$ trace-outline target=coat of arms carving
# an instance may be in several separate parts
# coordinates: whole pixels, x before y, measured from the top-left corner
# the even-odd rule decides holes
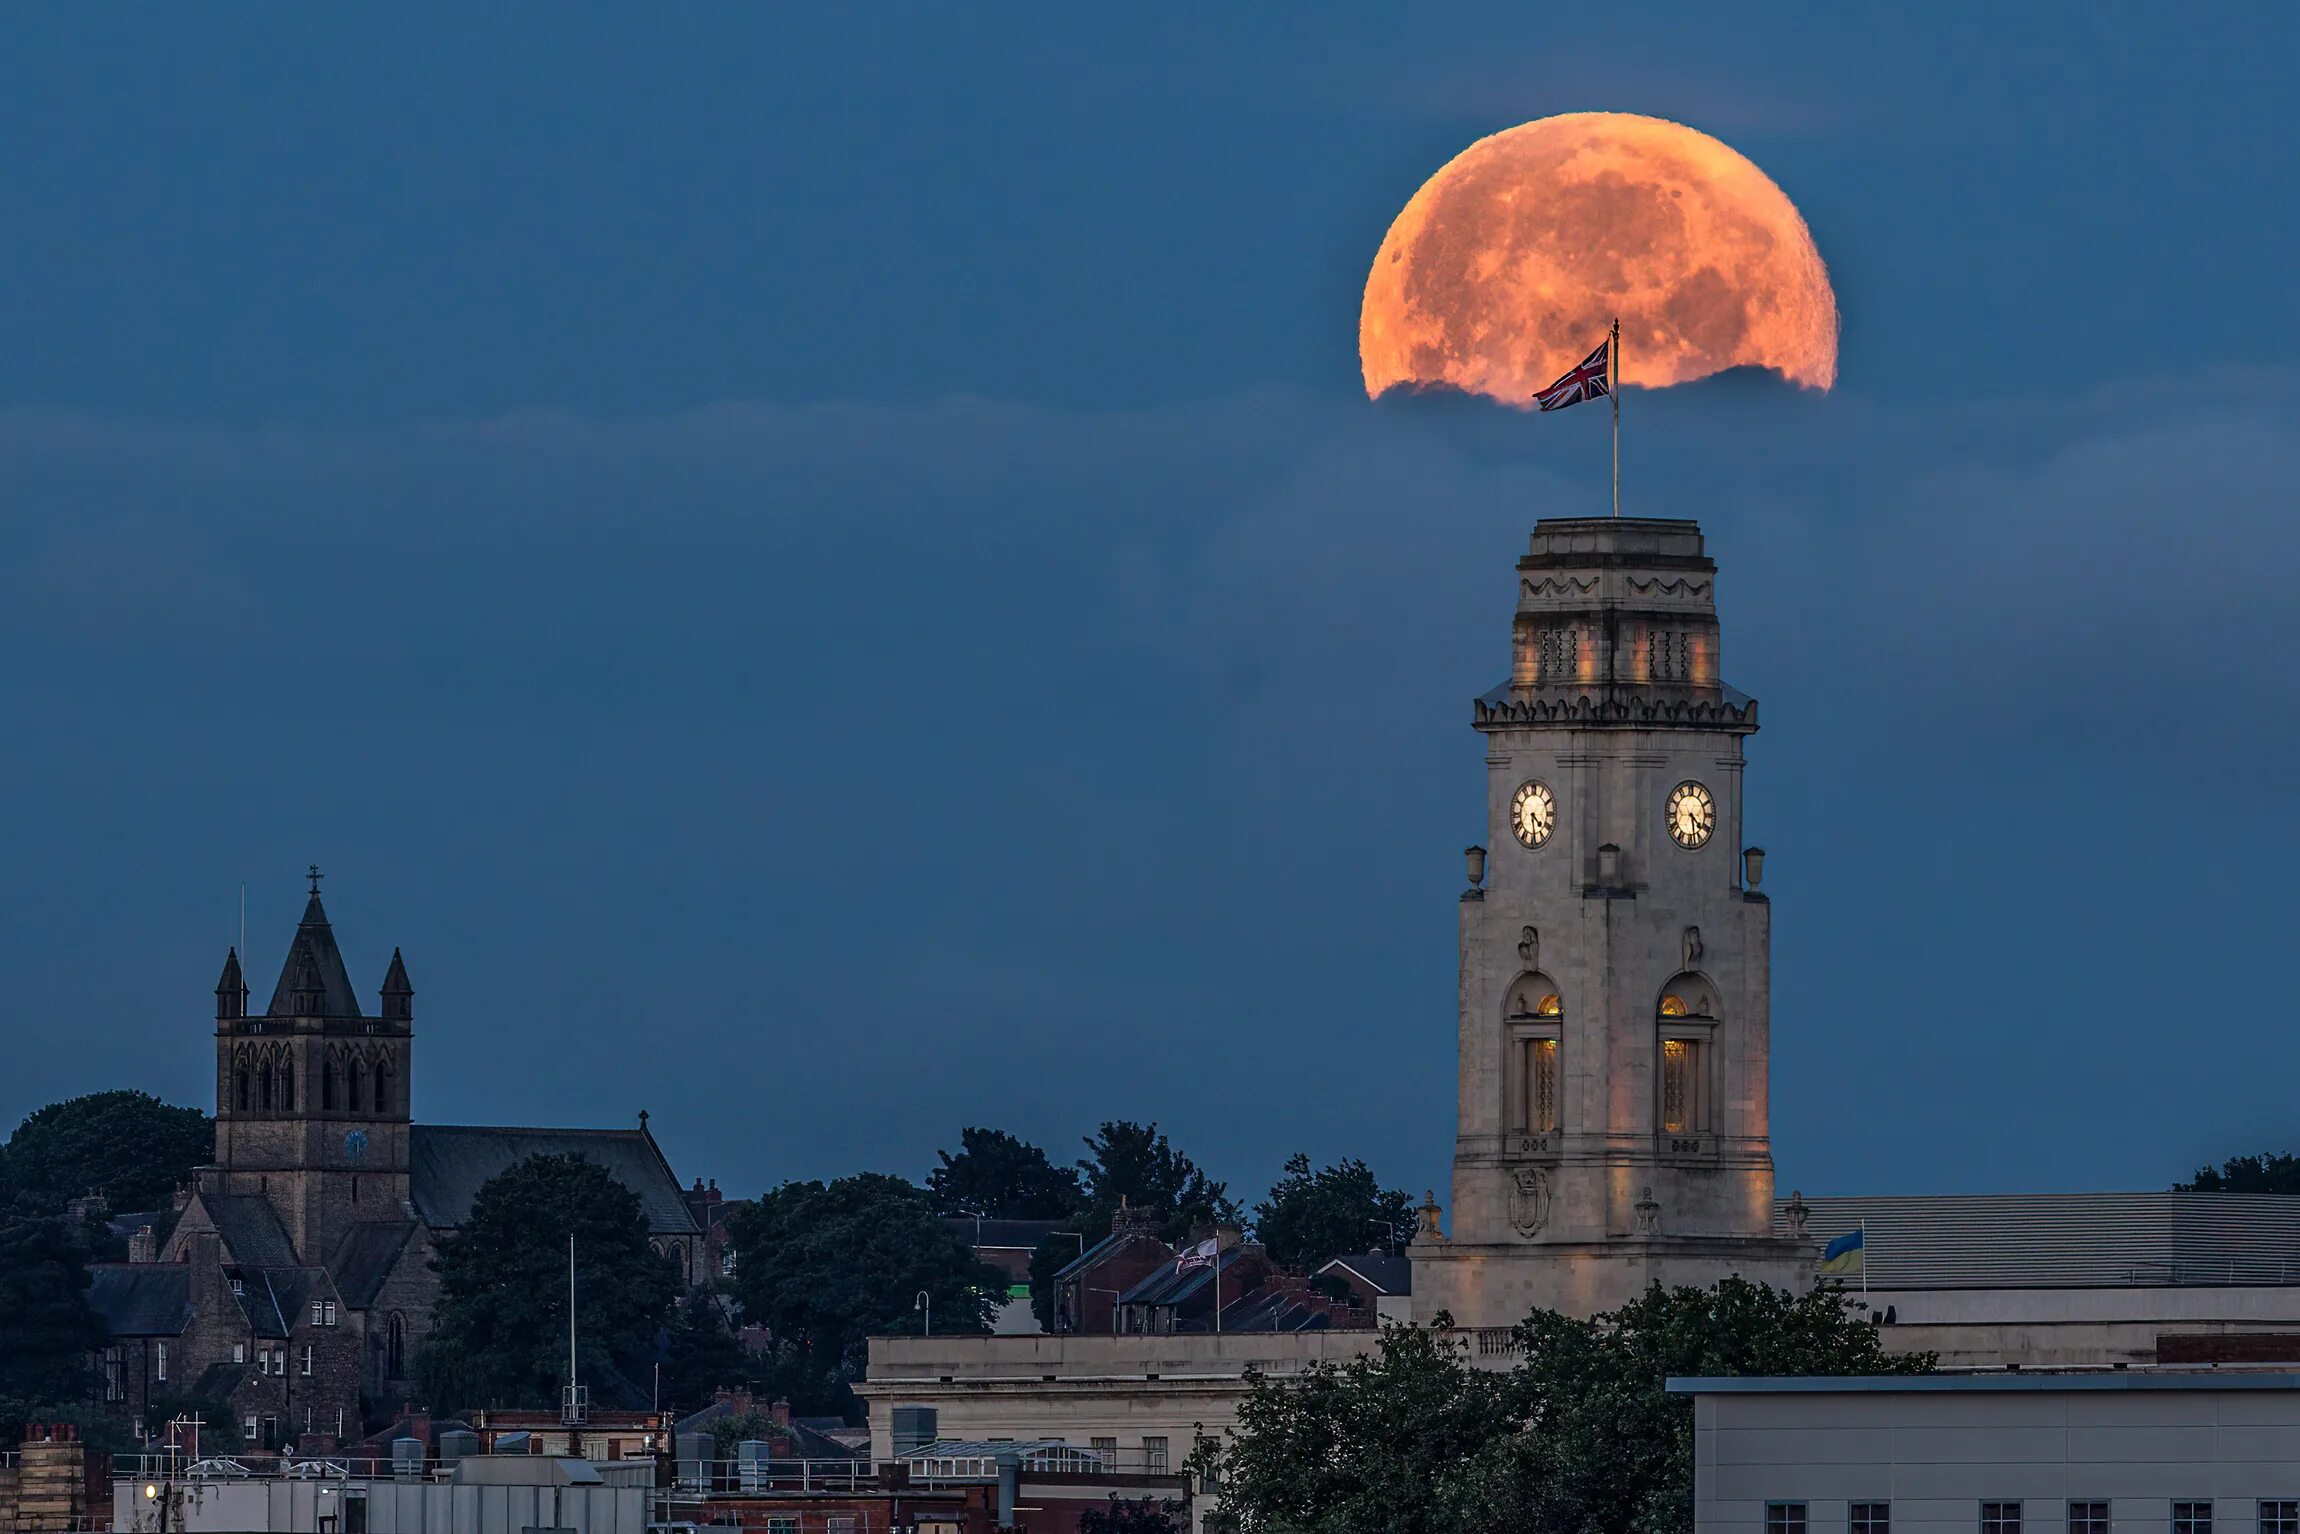
[[[1529,1238],[1537,1235],[1546,1223],[1550,1210],[1552,1196],[1549,1176],[1543,1169],[1534,1168],[1520,1170],[1514,1174],[1508,1209],[1511,1224],[1520,1236]]]

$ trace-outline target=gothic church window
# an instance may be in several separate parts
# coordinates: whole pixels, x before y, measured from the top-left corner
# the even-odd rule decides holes
[[[293,1112],[295,1108],[295,1087],[292,1063],[283,1060],[278,1067],[279,1081],[279,1100],[282,1111]]]
[[[251,1075],[243,1056],[235,1069],[235,1107],[242,1112],[250,1111],[251,1106]]]
[[[399,1379],[405,1376],[405,1320],[401,1313],[395,1312],[390,1315],[387,1325],[386,1356],[385,1372],[387,1378]]]
[[[261,1110],[269,1112],[274,1106],[274,1080],[273,1073],[268,1067],[258,1071]]]
[[[359,1062],[355,1059],[347,1063],[346,1070],[347,1105],[351,1112],[360,1112],[362,1095],[362,1076]]]
[[[391,1082],[391,1071],[388,1063],[378,1063],[375,1069],[374,1084],[374,1110],[378,1115],[390,1112],[389,1098]]]
[[[323,1061],[321,1076],[321,1108],[326,1111],[331,1111],[336,1107],[335,1076],[335,1068],[333,1060]]]

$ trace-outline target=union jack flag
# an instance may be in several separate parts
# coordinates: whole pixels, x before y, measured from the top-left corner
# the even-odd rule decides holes
[[[1534,397],[1540,411],[1547,412],[1611,394],[1610,366],[1612,341],[1610,337],[1582,361]]]

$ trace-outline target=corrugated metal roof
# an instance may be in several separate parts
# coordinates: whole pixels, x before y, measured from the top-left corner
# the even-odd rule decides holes
[[[599,1165],[638,1197],[650,1231],[660,1234],[695,1235],[697,1228],[676,1181],[650,1139],[642,1131],[419,1125],[410,1127],[410,1196],[420,1217],[433,1228],[459,1228],[468,1221],[473,1200],[486,1182],[532,1155],[578,1155]]]
[[[1823,1242],[1863,1227],[1867,1286],[1875,1289],[2276,1285],[2300,1283],[2300,1198],[2233,1194],[2155,1192],[2128,1193],[1807,1198],[1807,1233]],[[1776,1232],[1788,1234],[1787,1200],[1776,1205]]]

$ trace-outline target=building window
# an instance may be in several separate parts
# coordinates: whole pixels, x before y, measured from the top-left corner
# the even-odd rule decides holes
[[[279,1076],[279,1094],[280,1106],[284,1111],[293,1112],[295,1107],[295,1085],[292,1064],[283,1062],[278,1068]]]
[[[1890,1503],[1884,1501],[1850,1502],[1848,1512],[1848,1534],[1890,1534]]]
[[[2258,1534],[2300,1534],[2300,1500],[2261,1500],[2258,1505]],[[2107,1534],[2105,1522],[2106,1503],[2099,1504],[2103,1511],[2104,1521],[2099,1534]]]
[[[238,1110],[244,1112],[250,1110],[250,1071],[242,1064],[235,1072],[235,1102]]]
[[[1765,1518],[1765,1534],[1807,1534],[1807,1505],[1803,1502],[1767,1502]]]
[[[168,1350],[166,1342],[162,1341],[155,1344],[155,1379],[160,1382],[165,1382],[168,1378]]]
[[[391,1110],[389,1102],[391,1079],[391,1072],[388,1063],[379,1063],[376,1068],[374,1079],[374,1112],[379,1115],[386,1114]]]
[[[826,1534],[857,1534],[857,1518],[851,1514],[829,1514],[826,1519]]]
[[[774,1515],[768,1517],[766,1521],[767,1534],[800,1534],[800,1521],[795,1515]]]
[[[314,1373],[314,1350],[312,1344],[305,1344],[302,1349],[301,1366],[300,1371],[302,1375],[308,1377]]]
[[[243,1419],[242,1429],[243,1433],[243,1439],[252,1442],[256,1440],[258,1432],[258,1418],[253,1414],[248,1414]]]
[[[321,1106],[323,1110],[331,1111],[336,1107],[335,1076],[333,1061],[324,1061],[321,1074]]]
[[[1675,1038],[1663,1040],[1662,1105],[1662,1126],[1665,1132],[1676,1134],[1697,1134],[1702,1126],[1698,1073],[1700,1048],[1695,1041]]]
[[[1980,1504],[1979,1534],[2021,1534],[2022,1520],[2022,1504],[2017,1501],[1985,1501]]]
[[[311,1325],[316,1326],[323,1325],[323,1304],[321,1300],[316,1299],[311,1302]]]
[[[322,1325],[331,1327],[336,1326],[338,1322],[337,1302],[331,1299],[324,1301]]]
[[[105,1381],[105,1397],[107,1401],[119,1401],[122,1397],[122,1378],[123,1372],[122,1349],[116,1345],[106,1349],[103,1362]]]
[[[2110,1527],[2109,1504],[2106,1500],[2071,1500],[2067,1507],[2066,1534],[2109,1534]]]
[[[386,1349],[386,1377],[395,1380],[405,1378],[405,1322],[402,1314],[394,1312],[388,1319]]]
[[[346,1064],[346,1084],[347,1106],[350,1111],[355,1113],[360,1111],[363,1085],[360,1064],[355,1059]]]
[[[2213,1505],[2210,1500],[2175,1501],[2171,1505],[2171,1534],[2211,1534],[2213,1521]]]
[[[1526,1125],[1534,1133],[1548,1133],[1559,1128],[1559,1061],[1560,1041],[1554,1037],[1527,1040],[1526,1061],[1527,1089]]]
[[[1146,1436],[1143,1441],[1145,1472],[1149,1474],[1167,1474],[1169,1466],[1169,1439],[1164,1436]]]
[[[244,1297],[244,1279],[235,1274],[229,1278],[229,1284],[230,1292],[236,1297]]]
[[[245,1353],[245,1343],[235,1342],[232,1346],[232,1363],[243,1366],[246,1360]]]

